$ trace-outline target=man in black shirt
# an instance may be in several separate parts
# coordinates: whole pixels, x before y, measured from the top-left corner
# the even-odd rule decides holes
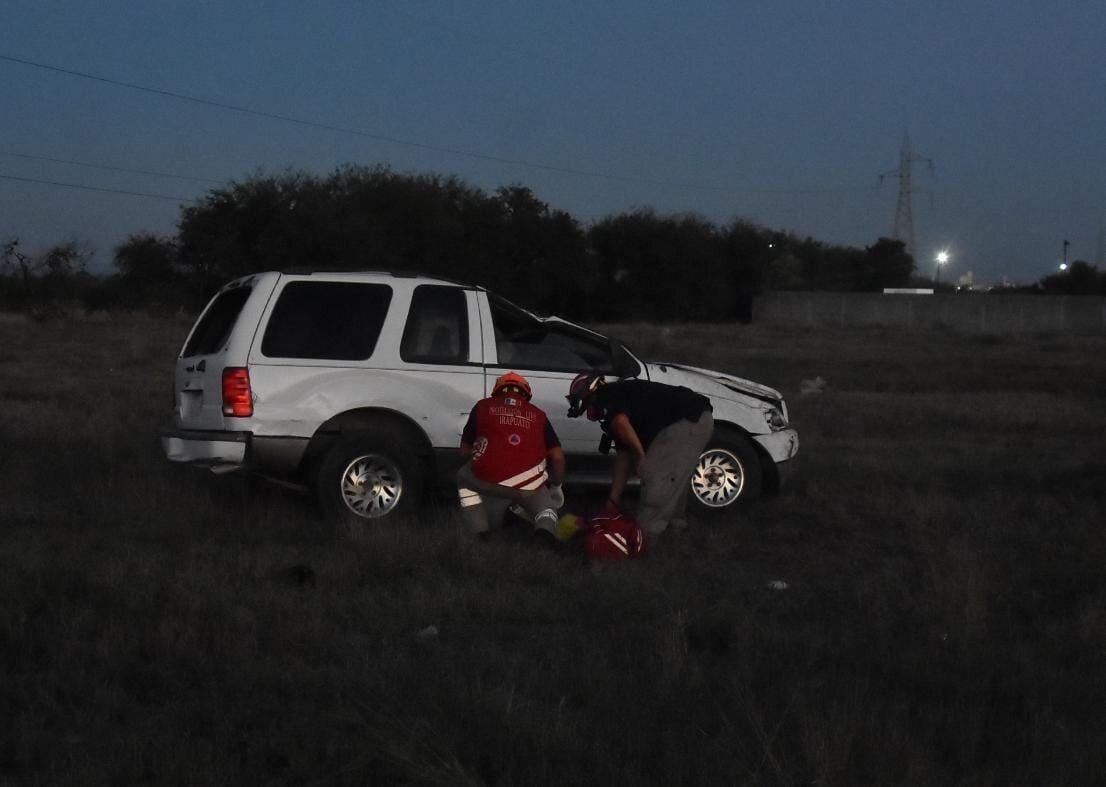
[[[683,387],[636,379],[620,380],[606,385],[600,375],[582,374],[573,379],[568,397],[570,404],[569,415],[573,417],[586,413],[589,419],[599,422],[607,438],[613,439],[617,450],[610,493],[610,501],[619,506],[627,481],[633,472],[641,478],[642,490],[637,518],[640,525],[654,539],[671,524],[678,528],[686,526],[685,509],[692,473],[713,431],[712,407],[708,398]]]

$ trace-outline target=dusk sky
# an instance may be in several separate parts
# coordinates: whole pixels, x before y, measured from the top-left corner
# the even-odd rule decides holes
[[[516,182],[584,222],[647,205],[661,212],[695,212],[719,223],[738,217],[829,242],[863,246],[892,233],[898,181],[877,184],[879,174],[896,168],[904,131],[918,155],[932,159],[936,168],[915,166],[913,207],[919,271],[931,275],[936,251],[950,249],[949,280],[973,270],[977,281],[1034,281],[1056,270],[1066,239],[1069,258],[1103,264],[1106,218],[1106,2],[1081,2],[689,2],[443,2],[384,0],[317,2],[36,2],[5,2],[0,20],[0,239],[17,236],[31,252],[74,238],[96,249],[95,270],[108,270],[114,247],[133,232],[174,233],[181,205],[234,178],[292,168],[322,175],[345,163],[386,164],[396,171],[453,174],[485,190]],[[132,193],[82,190],[61,183]]]

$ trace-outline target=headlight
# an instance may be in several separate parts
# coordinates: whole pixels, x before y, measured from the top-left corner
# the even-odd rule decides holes
[[[772,431],[777,431],[787,426],[787,420],[783,412],[779,409],[775,407],[770,407],[764,410],[764,415],[767,423]]]

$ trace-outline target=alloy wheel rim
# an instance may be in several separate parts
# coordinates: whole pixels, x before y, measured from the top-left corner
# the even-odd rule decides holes
[[[395,463],[383,456],[375,454],[369,454],[356,457],[350,461],[343,473],[340,482],[342,498],[347,509],[356,516],[367,519],[379,518],[386,515],[395,509],[401,499],[403,491],[403,481],[401,473]]]
[[[744,488],[745,478],[744,469],[740,459],[730,451],[720,448],[713,448],[703,453],[700,457],[692,477],[692,486],[695,496],[703,505],[713,508],[720,508],[730,505],[739,498]]]

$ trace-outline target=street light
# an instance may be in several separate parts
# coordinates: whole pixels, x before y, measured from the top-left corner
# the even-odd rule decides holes
[[[1059,272],[1063,272],[1067,271],[1068,267],[1067,263],[1065,262],[1061,262],[1059,266]]]
[[[946,249],[938,252],[935,259],[936,261],[936,266],[935,285],[939,283],[941,266],[945,264],[949,261],[950,256]]]

